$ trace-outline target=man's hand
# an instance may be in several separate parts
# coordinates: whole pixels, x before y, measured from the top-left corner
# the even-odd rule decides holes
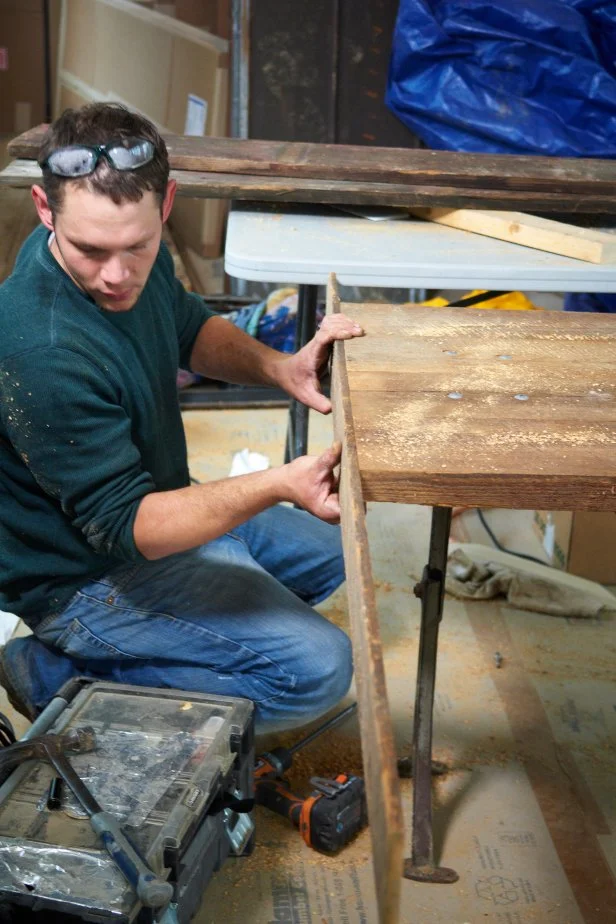
[[[340,522],[340,508],[338,492],[338,478],[334,470],[340,462],[341,454],[341,443],[336,443],[319,456],[301,456],[284,466],[287,487],[290,498],[295,504],[327,522],[334,524]]]
[[[277,384],[290,395],[310,407],[324,414],[331,413],[331,401],[321,392],[320,379],[326,370],[333,341],[349,339],[363,335],[363,330],[359,325],[343,314],[326,315],[314,338],[293,356],[282,359],[276,364],[275,377]]]

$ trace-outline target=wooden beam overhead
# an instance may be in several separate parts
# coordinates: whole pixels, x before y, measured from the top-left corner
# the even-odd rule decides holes
[[[329,201],[321,197],[328,190],[355,194],[355,202],[391,202],[393,194],[401,206],[426,203],[437,205],[471,206],[481,204],[490,208],[508,207],[544,211],[569,209],[580,212],[610,211],[616,204],[616,162],[607,160],[553,158],[532,156],[467,154],[419,149],[376,148],[347,145],[313,144],[271,141],[166,135],[172,169],[192,172],[195,176],[212,175],[221,177],[251,178],[258,191],[259,177],[267,178],[267,183],[306,192],[305,183],[313,184],[311,201]],[[39,126],[9,142],[8,153],[15,158],[36,158],[46,126]],[[337,188],[340,183],[351,184],[348,188]]]

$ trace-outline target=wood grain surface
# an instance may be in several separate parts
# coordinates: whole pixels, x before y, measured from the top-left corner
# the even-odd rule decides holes
[[[345,364],[345,344],[340,341],[335,345],[332,375],[332,395],[336,438],[344,444],[340,477],[341,522],[346,574],[346,582],[359,709],[359,717],[379,918],[379,924],[397,924],[402,876],[404,828],[393,729],[387,696],[379,627],[365,518],[365,507],[362,495]],[[328,293],[328,310],[339,310],[339,300],[334,282],[330,282]]]
[[[366,500],[442,505],[492,506],[514,509],[579,509],[616,511],[616,323],[610,315],[548,311],[517,312],[497,310],[417,308],[377,304],[344,304],[341,309],[364,327],[367,336],[346,343],[345,354],[362,489]]]
[[[513,208],[539,211],[560,212],[565,205],[571,215],[577,212],[602,214],[616,209],[616,192],[609,195],[591,195],[564,200],[562,195],[556,193],[464,188],[350,180],[311,179],[193,171],[173,168],[169,176],[177,182],[179,195],[210,199],[233,199],[296,203],[314,203],[338,205],[383,205],[403,207],[417,207],[439,205],[460,208]],[[34,160],[26,158],[13,160],[0,174],[0,186],[28,187],[41,180],[41,172]]]
[[[454,228],[467,231],[533,248],[598,264],[616,262],[616,234],[597,229],[577,227],[571,224],[521,212],[473,209],[461,209],[422,208],[410,210],[418,217]]]
[[[538,157],[525,155],[470,154],[413,148],[405,149],[209,137],[203,138],[165,134],[172,168],[196,173],[267,177],[271,184],[283,177],[287,187],[293,181],[348,182],[370,189],[375,183],[400,187],[401,205],[430,204],[428,197],[420,198],[413,190],[434,189],[432,205],[470,206],[478,202],[495,208],[512,207],[527,210],[609,211],[616,203],[616,162],[610,160]],[[13,158],[36,158],[45,127],[39,126],[10,141],[8,152]],[[321,187],[317,182],[314,193]]]

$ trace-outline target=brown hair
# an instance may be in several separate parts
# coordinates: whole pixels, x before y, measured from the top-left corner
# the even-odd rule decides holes
[[[123,140],[136,137],[151,141],[155,148],[154,159],[147,164],[132,171],[119,171],[114,169],[104,157],[100,158],[94,172],[84,177],[66,178],[54,174],[43,166],[43,185],[51,211],[54,216],[61,210],[66,183],[85,186],[98,193],[108,196],[117,204],[126,201],[138,202],[146,190],[152,190],[162,207],[169,175],[169,163],[165,142],[151,122],[142,116],[117,103],[93,103],[78,109],[68,109],[49,127],[39,151],[38,162],[41,166],[56,149],[70,145],[101,145],[114,140]]]

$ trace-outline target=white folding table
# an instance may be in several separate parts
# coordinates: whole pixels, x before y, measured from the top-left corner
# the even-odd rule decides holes
[[[328,206],[291,206],[241,202],[234,205],[228,220],[225,248],[225,270],[228,275],[242,280],[298,284],[299,296],[296,349],[314,335],[318,286],[326,284],[330,272],[334,272],[341,285],[415,289],[473,289],[564,292],[616,292],[616,264],[597,265],[532,249],[410,217],[385,220],[371,220]],[[286,460],[306,452],[308,429],[308,409],[291,401]]]
[[[304,209],[300,206],[276,209],[251,204],[251,208],[235,207],[229,217],[225,249],[225,271],[231,276],[244,280],[319,285],[326,284],[329,273],[335,272],[340,285],[442,289],[489,288],[503,290],[573,292],[616,292],[616,264],[596,265],[416,219],[376,221],[352,216],[332,208]]]

